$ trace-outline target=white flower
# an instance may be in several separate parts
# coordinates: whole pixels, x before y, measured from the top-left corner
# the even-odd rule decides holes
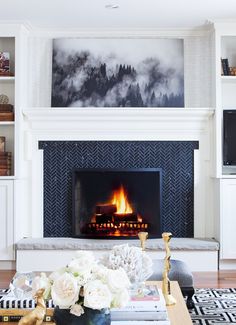
[[[54,282],[55,280],[63,274],[67,272],[69,270],[65,267],[61,268],[56,271],[52,272],[49,276],[50,281]]]
[[[111,304],[112,298],[111,292],[110,291],[107,285],[102,283],[100,280],[95,280],[90,282],[84,286],[84,306],[93,309],[98,309],[109,308]]]
[[[123,289],[123,290],[113,295],[112,303],[112,307],[117,308],[121,308],[127,305],[128,301],[130,300],[130,296],[128,291],[127,289]]]
[[[109,270],[108,268],[101,264],[96,264],[92,269],[92,276],[94,280],[97,279],[102,280],[100,281],[105,282],[107,281],[107,277]]]
[[[129,287],[130,285],[130,283],[129,278],[128,278],[126,273],[123,268],[120,268],[116,270],[108,270],[107,277],[107,283],[111,291],[115,293],[118,292],[122,291],[124,289]]]
[[[51,286],[50,280],[47,277],[45,273],[41,273],[41,275],[40,276],[36,276],[33,280],[32,285],[32,296],[34,297],[37,291],[40,289],[44,288],[45,290],[43,295],[44,299],[48,299],[50,294]]]
[[[89,274],[87,273],[91,273],[91,270],[95,263],[94,255],[90,252],[84,251],[77,251],[76,253],[76,257],[69,263],[68,267],[71,273],[73,273],[76,275],[81,275],[85,277]]]
[[[70,313],[76,316],[82,316],[80,315],[84,314],[84,310],[82,306],[79,304],[75,304],[71,307],[70,312]]]
[[[80,288],[76,280],[72,275],[68,273],[64,273],[55,280],[52,286],[51,290],[51,294],[54,304],[58,306],[62,309],[67,309],[78,301],[79,292]]]

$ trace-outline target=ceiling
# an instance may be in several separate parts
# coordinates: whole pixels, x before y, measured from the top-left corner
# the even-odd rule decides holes
[[[236,18],[236,0],[138,0],[0,0],[1,7],[0,14],[0,20],[6,20],[29,21],[34,27],[73,28],[131,28],[191,28],[200,26],[206,23],[207,20],[224,19],[232,19]],[[105,7],[110,5],[120,6],[115,9]]]

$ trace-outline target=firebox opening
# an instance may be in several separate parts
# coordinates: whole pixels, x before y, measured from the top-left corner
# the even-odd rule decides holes
[[[131,169],[79,169],[75,168],[72,173],[73,213],[72,227],[74,237],[101,238],[136,238],[139,231],[148,231],[151,237],[160,237],[162,231],[161,226],[161,194],[162,174],[161,169],[157,168]]]

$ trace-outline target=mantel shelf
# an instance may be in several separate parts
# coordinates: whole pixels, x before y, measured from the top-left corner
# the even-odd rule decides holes
[[[225,80],[229,80],[236,81],[236,76],[226,75],[220,77],[222,78],[220,79]]]
[[[40,121],[45,120],[52,121],[86,121],[106,121],[111,120],[115,121],[119,120],[130,121],[149,121],[164,119],[171,121],[189,119],[187,120],[204,119],[208,118],[214,114],[214,109],[206,108],[138,108],[134,107],[130,108],[97,108],[89,107],[87,108],[35,108],[24,110],[23,113],[27,120],[32,121]]]
[[[143,138],[144,133],[156,139],[158,133],[164,133],[173,138],[173,134],[176,132],[179,134],[189,134],[197,133],[206,130],[207,124],[209,120],[214,114],[214,110],[207,108],[115,108],[38,108],[36,109],[30,109],[23,112],[26,121],[30,123],[32,130],[37,131],[37,134],[43,132],[43,138],[49,138],[49,134],[56,134],[60,137],[65,137],[73,139],[86,131],[88,133],[85,137],[96,137],[99,133],[108,138],[115,134],[115,137],[125,137],[129,134],[136,138]]]

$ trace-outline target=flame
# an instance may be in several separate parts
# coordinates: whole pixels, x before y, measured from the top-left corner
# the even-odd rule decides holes
[[[121,186],[119,190],[115,191],[114,192],[112,200],[112,204],[116,205],[117,209],[116,214],[126,214],[133,213],[132,207],[131,206],[128,201],[127,196],[127,194],[126,194],[123,186]]]

